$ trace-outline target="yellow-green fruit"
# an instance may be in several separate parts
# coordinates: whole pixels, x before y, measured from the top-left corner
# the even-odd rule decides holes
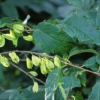
[[[32,62],[35,66],[39,66],[39,65],[41,61],[41,59],[33,55],[32,56]]]
[[[3,47],[5,44],[5,39],[3,35],[0,35],[0,47]]]
[[[38,73],[34,71],[30,71],[29,73],[33,76],[38,76]]]
[[[42,74],[47,74],[48,72],[46,68],[46,64],[44,60],[42,60],[41,63],[40,69]]]
[[[15,38],[13,35],[9,34],[3,34],[4,37],[9,40],[14,40]]]
[[[34,82],[34,84],[32,88],[33,92],[36,93],[38,92],[38,83],[36,82]]]
[[[54,56],[54,63],[56,67],[60,68],[61,66],[60,60],[58,56]]]
[[[24,26],[20,24],[14,24],[13,27],[13,29],[15,33],[19,33],[19,34],[23,32],[24,32]]]
[[[15,52],[11,52],[10,54],[9,52],[9,55],[11,58],[13,62],[18,63],[19,62],[19,58]]]
[[[27,36],[23,36],[24,40],[28,41],[32,41],[33,40],[33,36],[29,35]]]
[[[33,65],[31,60],[28,58],[26,58],[26,62],[27,66],[28,69],[32,69]]]
[[[50,70],[54,68],[54,66],[53,62],[47,59],[45,59],[47,69]]]
[[[7,58],[3,56],[2,55],[1,63],[3,66],[8,67],[10,66],[10,64]]]

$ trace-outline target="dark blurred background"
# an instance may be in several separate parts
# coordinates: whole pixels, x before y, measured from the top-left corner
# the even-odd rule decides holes
[[[63,20],[70,12],[74,10],[74,7],[68,4],[67,1],[68,0],[0,0],[0,19],[4,17],[10,17],[16,19],[21,19],[22,21],[27,17],[25,16],[30,15],[31,17],[28,22],[29,25],[35,25],[42,21],[50,19],[54,19]],[[2,88],[7,89],[21,87],[26,87],[32,84],[34,84],[33,83],[30,78],[22,73],[18,70],[12,67],[8,68],[4,68],[1,64],[0,67],[0,87],[4,87]],[[18,47],[15,48],[12,44],[11,42],[6,40],[6,45],[2,48],[0,48],[0,52],[2,52],[16,49],[21,50],[27,50],[34,51],[38,52],[41,51],[41,47],[40,49],[39,47],[34,45],[34,44],[30,42],[26,42],[21,38],[20,38],[18,43]],[[22,62],[18,65],[20,65],[20,67],[27,71],[29,71],[26,67],[25,62]],[[45,77],[47,76],[41,76],[43,75],[39,74],[38,78],[39,78],[45,81]],[[38,68],[33,69],[36,70],[40,73],[40,72]],[[24,58],[23,56],[22,58]]]

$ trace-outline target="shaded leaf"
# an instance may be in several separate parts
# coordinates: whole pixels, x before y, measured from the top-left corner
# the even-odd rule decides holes
[[[100,36],[98,35],[100,35],[96,28],[91,20],[87,20],[87,19],[81,16],[79,16],[75,13],[73,13],[67,17],[64,21],[63,26],[64,24],[64,28],[67,34],[72,37],[74,38],[75,36],[80,42],[84,42],[85,43],[86,42],[94,44],[100,45]]]
[[[93,53],[97,55],[98,53],[98,52],[92,49],[81,49],[77,47],[74,47],[69,53],[69,58],[75,55],[82,53],[87,53],[85,52],[92,53]]]
[[[97,83],[93,86],[92,91],[88,99],[89,100],[100,100],[100,82]]]
[[[15,99],[19,93],[19,87],[18,89],[8,90],[7,90],[1,94],[0,93],[0,98],[3,100],[15,100]]]
[[[81,9],[83,8],[83,4],[84,0],[68,0],[68,4],[69,3],[79,8],[80,9]]]
[[[52,53],[56,52],[60,52],[61,53],[70,49],[71,46],[72,48],[72,42],[73,40],[62,30],[57,26],[53,24],[45,22],[41,22],[43,23],[39,23],[36,28],[33,33],[34,40],[36,44],[37,44],[41,47],[48,52],[52,52]]]
[[[2,17],[4,18],[0,19],[0,27],[3,27],[9,24],[14,23],[14,21],[9,17]]]
[[[96,61],[100,66],[100,55],[97,55],[96,57]]]
[[[84,72],[83,71],[81,75],[79,75],[80,79],[80,83],[81,82],[83,86],[86,86],[86,73]]]
[[[61,69],[57,68],[53,70],[48,76],[46,80],[45,89],[45,100],[54,100],[55,98],[54,97],[54,93],[55,91],[58,87],[58,83],[61,71]]]
[[[1,4],[3,12],[8,16],[14,18],[18,18],[18,14],[17,10],[14,5],[13,3],[13,5],[10,3],[4,2],[3,4],[2,2],[2,6]]]
[[[67,90],[71,89],[75,87],[80,87],[81,86],[80,81],[76,75],[75,71],[74,73],[73,71],[72,73],[67,76],[66,76],[62,78],[63,84],[63,88]]]
[[[82,10],[85,10],[86,8],[86,10],[91,8],[91,7],[94,3],[96,1],[92,0],[68,0],[69,3]]]
[[[84,66],[93,70],[94,71],[98,71],[99,68],[97,63],[96,62],[96,56],[94,56],[90,58],[84,62]]]
[[[39,91],[36,93],[35,94],[32,90],[32,86],[27,87],[29,88],[23,89],[22,89],[20,94],[14,99],[17,100],[23,100],[21,99],[26,100],[44,100],[44,87],[43,86],[39,86]]]
[[[76,92],[75,96],[75,100],[84,100],[82,94],[80,92]]]

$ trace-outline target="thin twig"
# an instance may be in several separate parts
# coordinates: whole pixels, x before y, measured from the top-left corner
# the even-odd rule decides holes
[[[19,67],[13,63],[11,61],[10,64],[14,67],[18,69],[22,72],[28,76],[33,80],[34,79],[42,83],[43,84],[44,84],[46,83],[41,80],[33,76],[32,76]]]
[[[0,29],[0,33],[1,32],[9,31],[9,29],[7,28],[5,29]]]
[[[54,58],[54,56],[44,55],[43,53],[39,53],[30,51],[24,51],[16,50],[12,50],[14,51],[9,51],[1,53],[0,54],[7,54],[11,52],[22,53],[32,54],[40,56],[43,56],[41,57],[45,56],[52,59]],[[96,72],[94,72],[90,70],[84,68],[80,66],[77,66],[71,63],[67,62],[61,60],[61,62],[65,64],[66,65],[68,65],[81,70],[94,74],[98,76],[100,76],[100,74]]]
[[[82,66],[77,66],[73,64],[62,61],[60,62],[63,62],[65,64],[73,67],[87,72],[94,74],[98,76],[100,76],[100,74],[96,72],[91,71],[87,69],[80,67]]]

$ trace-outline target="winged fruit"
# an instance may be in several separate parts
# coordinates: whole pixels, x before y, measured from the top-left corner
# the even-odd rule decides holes
[[[22,34],[20,33],[24,32],[24,26],[20,24],[14,24],[13,27],[14,32],[17,33]]]

